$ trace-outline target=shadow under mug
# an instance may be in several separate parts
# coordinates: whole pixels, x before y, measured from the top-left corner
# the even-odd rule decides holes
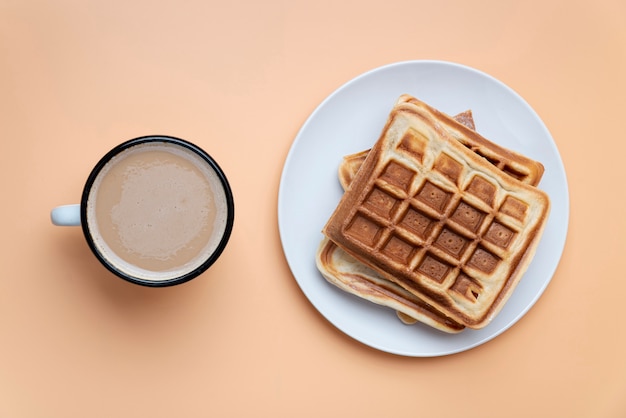
[[[58,206],[51,210],[52,224],[64,226],[81,226],[85,238],[92,252],[105,267],[116,275],[132,283],[154,287],[172,286],[189,281],[207,270],[220,256],[228,242],[234,223],[234,204],[232,192],[226,176],[215,160],[199,147],[185,140],[168,136],[144,136],[127,141],[112,149],[96,164],[85,183],[80,204]]]

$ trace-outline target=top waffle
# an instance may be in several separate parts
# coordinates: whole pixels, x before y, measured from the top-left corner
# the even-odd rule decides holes
[[[486,325],[503,305],[529,264],[546,222],[549,209],[549,200],[546,194],[532,186],[528,179],[535,175],[514,153],[509,153],[503,167],[497,168],[501,161],[490,161],[489,157],[463,144],[477,142],[476,138],[466,140],[470,135],[491,143],[448,117],[414,98],[405,95],[393,109],[381,136],[371,151],[324,229],[325,235],[344,250],[394,283],[415,295],[458,323],[471,328],[480,328]]]
[[[326,280],[347,292],[374,303],[393,308],[402,322],[409,324],[419,321],[439,330],[449,333],[457,333],[466,328],[462,325],[457,323],[400,286],[386,279],[348,254],[325,236],[320,245],[316,257],[316,264],[319,270]],[[366,150],[344,157],[338,171],[339,180],[345,191],[353,179],[370,151]],[[471,109],[453,116],[454,120],[474,130],[475,126]]]

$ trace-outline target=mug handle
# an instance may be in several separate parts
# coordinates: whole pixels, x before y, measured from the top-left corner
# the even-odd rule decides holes
[[[64,205],[53,208],[51,212],[51,220],[54,225],[61,226],[81,226],[80,208],[80,204],[72,204],[70,205]]]

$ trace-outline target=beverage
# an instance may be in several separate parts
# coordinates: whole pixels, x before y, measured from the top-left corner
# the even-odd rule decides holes
[[[222,178],[205,158],[189,148],[174,142],[141,142],[122,150],[103,163],[99,171],[94,171],[91,186],[87,191],[87,202],[84,209],[85,225],[91,237],[91,246],[107,267],[123,275],[146,281],[158,281],[171,280],[189,274],[202,267],[221,246],[226,229],[230,234],[229,214],[232,209]]]

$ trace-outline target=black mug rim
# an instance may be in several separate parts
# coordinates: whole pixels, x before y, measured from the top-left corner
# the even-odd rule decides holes
[[[85,238],[91,250],[96,257],[108,270],[124,280],[132,283],[150,287],[166,287],[185,283],[197,277],[213,265],[223,252],[230,238],[234,222],[234,214],[235,210],[232,190],[225,174],[214,158],[200,147],[186,140],[171,136],[163,135],[147,135],[128,140],[114,147],[101,158],[91,171],[86,181],[82,194],[80,206],[81,227]],[[121,152],[132,147],[149,142],[163,142],[180,146],[192,151],[204,160],[216,173],[224,190],[227,204],[227,218],[224,233],[218,245],[211,255],[199,266],[193,270],[175,278],[163,280],[150,280],[128,274],[118,269],[102,255],[95,244],[88,225],[87,216],[87,203],[92,186],[99,173],[110,160]]]

